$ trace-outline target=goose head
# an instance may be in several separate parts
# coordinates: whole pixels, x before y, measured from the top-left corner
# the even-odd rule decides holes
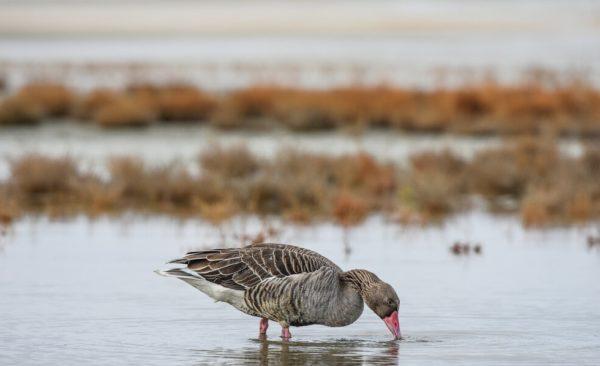
[[[368,307],[383,320],[387,327],[397,340],[401,338],[400,327],[398,313],[400,302],[399,298],[392,286],[380,280],[369,285],[363,292],[363,298]]]

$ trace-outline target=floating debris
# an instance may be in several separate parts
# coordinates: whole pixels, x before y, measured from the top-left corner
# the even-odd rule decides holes
[[[600,248],[600,235],[596,236],[592,235],[588,235],[587,240],[588,247],[593,248],[591,247],[599,246]]]
[[[451,247],[450,246],[450,251],[455,255],[468,255],[472,250],[475,254],[479,254],[478,255],[482,253],[482,247],[480,243],[474,243],[455,241]]]
[[[276,241],[280,234],[282,230],[269,225],[264,225],[262,229],[258,233],[254,235],[248,234],[235,234],[234,238],[240,241],[240,246],[253,245],[267,242],[272,241]]]

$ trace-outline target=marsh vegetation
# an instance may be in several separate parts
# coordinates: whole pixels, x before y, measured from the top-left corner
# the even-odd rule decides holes
[[[392,86],[351,86],[326,89],[307,89],[268,85],[257,85],[226,92],[205,92],[190,84],[174,83],[160,84],[142,83],[132,84],[122,90],[100,88],[85,92],[79,92],[60,84],[39,82],[27,85],[4,98],[0,104],[0,125],[29,125],[59,118],[68,118],[109,128],[119,127],[146,126],[157,123],[184,122],[210,125],[223,130],[247,130],[284,129],[292,131],[309,131],[342,130],[354,133],[371,129],[426,133],[450,133],[474,135],[512,135],[553,133],[559,135],[590,137],[600,136],[600,91],[580,78],[562,79],[547,73],[542,73],[515,84],[502,84],[491,79],[466,84],[459,87],[438,87],[423,89]]]
[[[335,156],[290,150],[283,151],[271,158],[260,157],[241,146],[226,148],[214,146],[199,154],[195,168],[179,163],[151,165],[142,159],[130,156],[113,156],[107,163],[105,176],[81,168],[77,161],[69,157],[48,157],[37,154],[24,155],[10,160],[9,176],[0,182],[0,215],[7,221],[29,213],[56,216],[119,214],[132,211],[141,213],[164,214],[185,217],[199,217],[217,223],[237,215],[255,215],[281,218],[290,222],[303,223],[330,221],[346,226],[356,225],[372,214],[379,213],[396,222],[418,224],[441,220],[447,216],[482,204],[493,212],[517,213],[525,225],[538,226],[590,221],[600,218],[600,149],[590,144],[579,158],[563,154],[551,140],[528,138],[476,152],[472,158],[465,158],[449,151],[416,153],[404,164],[379,160],[367,153],[344,154]]]

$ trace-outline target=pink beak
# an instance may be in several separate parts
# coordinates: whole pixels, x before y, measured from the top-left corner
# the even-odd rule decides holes
[[[384,321],[387,327],[391,332],[394,335],[395,339],[401,339],[400,326],[398,317],[398,313],[399,312],[395,311],[387,317],[383,318]]]

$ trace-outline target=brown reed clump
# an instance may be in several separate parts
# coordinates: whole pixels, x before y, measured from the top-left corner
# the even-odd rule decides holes
[[[240,90],[234,91],[222,98],[210,120],[211,125],[223,129],[249,128],[249,129],[265,127],[265,119],[274,117],[274,109],[278,98],[290,91],[281,87],[256,85]]]
[[[260,215],[283,215],[285,211],[291,208],[291,199],[290,194],[281,180],[272,180],[265,176],[264,176],[252,181],[251,181],[248,190],[247,202],[244,206],[248,209],[249,212]]]
[[[566,222],[584,222],[600,215],[600,189],[598,185],[598,174],[595,168],[597,158],[593,149],[588,150],[581,158],[575,159],[561,155],[555,143],[544,140],[525,139],[512,144],[479,153],[471,163],[468,169],[470,192],[483,195],[493,209],[511,211],[518,210],[525,225],[538,226]]]
[[[449,151],[443,151],[438,153],[426,152],[413,155],[410,159],[410,170],[406,173],[397,195],[403,205],[417,209],[426,217],[432,219],[440,217],[463,208],[466,204],[464,199],[467,191],[465,171],[467,163]]]
[[[60,193],[69,192],[75,190],[78,182],[79,173],[74,161],[68,157],[56,158],[52,158],[37,154],[32,154],[19,159],[10,161],[11,186],[17,194],[21,194],[24,196],[32,196],[50,193]]]
[[[294,131],[314,131],[338,129],[360,131],[372,128],[396,129],[408,132],[455,133],[478,135],[544,135],[549,133],[573,136],[600,136],[600,91],[578,78],[563,81],[538,75],[511,85],[504,85],[490,79],[453,88],[440,87],[428,90],[386,86],[371,87],[358,85],[331,89],[304,89],[263,85],[252,86],[222,94],[209,94],[187,84],[134,84],[121,91],[108,91],[100,89],[77,99],[67,87],[49,83],[32,84],[19,91],[16,97],[23,98],[37,106],[46,116],[59,117],[68,114],[76,118],[93,119],[100,124],[103,120],[95,117],[99,110],[110,107],[130,111],[133,99],[160,121],[208,122],[215,127],[227,129],[285,128]],[[103,126],[122,126],[130,123],[107,122]],[[132,120],[132,118],[106,118],[112,121]],[[134,118],[138,125],[141,118]]]
[[[263,179],[259,180],[257,185],[272,185],[271,181],[276,183],[278,192],[281,192],[281,201],[285,204],[280,209],[282,216],[292,221],[305,224],[314,221],[330,217],[329,212],[331,205],[331,184],[335,184],[327,173],[333,172],[327,167],[331,165],[331,159],[316,155],[302,153],[295,151],[287,150],[281,152],[274,161],[270,162],[262,171]],[[256,206],[257,202],[251,202],[251,206]]]
[[[154,192],[158,183],[152,180],[148,179],[150,175],[145,165],[144,161],[138,158],[125,156],[121,157],[112,157],[108,163],[108,168],[111,179],[109,187],[115,192],[119,202],[126,205],[140,201],[152,202],[155,197]]]
[[[285,127],[293,131],[305,131],[330,130],[337,127],[338,121],[335,115],[336,110],[335,99],[326,96],[319,92],[305,92],[298,91],[277,99],[274,115],[274,119],[279,122]]]
[[[65,117],[71,112],[73,104],[75,100],[75,94],[68,88],[63,85],[52,83],[33,83],[25,86],[18,92],[17,97],[24,99],[39,107],[44,115],[50,117]]]
[[[207,120],[212,113],[216,106],[216,98],[191,85],[174,83],[165,85],[157,85],[145,83],[140,84],[133,84],[127,87],[125,94],[134,97],[138,100],[144,102],[148,108],[152,109],[156,114],[158,120],[166,122],[176,121],[183,122],[197,122]]]
[[[337,223],[345,227],[356,225],[363,221],[369,213],[368,204],[363,197],[346,192],[342,192],[334,199],[333,210],[333,215]]]
[[[563,156],[552,142],[527,140],[477,153],[473,159],[462,159],[449,152],[424,152],[412,156],[408,166],[383,163],[364,153],[331,156],[284,150],[271,159],[259,158],[243,147],[227,149],[216,146],[199,156],[199,174],[193,174],[177,163],[154,167],[134,157],[116,157],[108,162],[108,179],[101,179],[80,169],[71,158],[28,155],[11,161],[9,178],[0,182],[0,200],[3,215],[12,219],[28,213],[56,215],[117,213],[127,211],[201,217],[216,224],[238,214],[273,216],[300,223],[328,220],[346,227],[358,224],[371,214],[380,213],[400,222],[421,224],[431,220],[437,220],[468,207],[471,197],[481,195],[492,208],[518,213],[526,226],[539,226],[588,221],[600,218],[600,153],[593,145],[579,158]],[[499,203],[508,199],[511,205]]]
[[[16,218],[22,215],[20,205],[16,202],[15,198],[11,196],[6,187],[0,186],[0,236],[2,235],[3,229],[13,223]]]
[[[73,114],[75,118],[86,120],[93,119],[97,112],[102,108],[114,102],[120,97],[117,92],[108,89],[104,89],[96,89],[85,95],[80,97],[77,99],[73,108]]]
[[[0,190],[5,192],[9,200],[13,213],[23,214],[29,212],[40,212],[52,216],[73,214],[87,207],[87,200],[82,193],[88,185],[88,177],[79,171],[74,161],[67,157],[51,158],[36,154],[32,154],[10,162],[10,179]]]
[[[112,101],[99,108],[94,114],[94,121],[103,127],[141,127],[148,126],[155,119],[154,112],[144,101],[138,98],[126,96]]]
[[[162,121],[204,121],[210,116],[216,105],[214,98],[192,86],[182,85],[173,85],[162,88],[159,92],[157,99],[159,115],[158,118]]]
[[[529,183],[536,180],[545,181],[558,172],[557,167],[560,157],[557,147],[553,142],[547,142],[543,140],[529,139],[519,139],[516,143],[506,145],[497,149],[490,149],[477,154],[470,166],[468,173],[470,177],[469,181],[474,191],[488,197],[498,197],[505,196],[518,199],[524,194]]]
[[[203,152],[200,156],[200,168],[204,171],[211,175],[216,175],[227,179],[232,178],[243,178],[256,172],[259,168],[259,160],[244,146],[238,146],[227,149],[217,146],[213,146]]]
[[[41,109],[35,104],[29,100],[17,97],[9,97],[0,103],[0,126],[5,125],[12,125],[16,126],[21,125],[31,125],[40,122],[42,116]]]
[[[594,145],[588,145],[586,149],[582,158],[582,162],[583,168],[591,177],[600,179],[600,146]]]
[[[5,232],[4,228],[12,223],[14,218],[12,213],[5,208],[0,208],[0,236]]]
[[[109,169],[111,179],[106,189],[112,199],[111,205],[118,208],[131,207],[141,210],[148,209],[161,211],[186,213],[195,208],[196,198],[200,187],[187,171],[178,165],[170,165],[159,167],[148,167],[142,160],[131,157],[117,157],[110,160]]]

